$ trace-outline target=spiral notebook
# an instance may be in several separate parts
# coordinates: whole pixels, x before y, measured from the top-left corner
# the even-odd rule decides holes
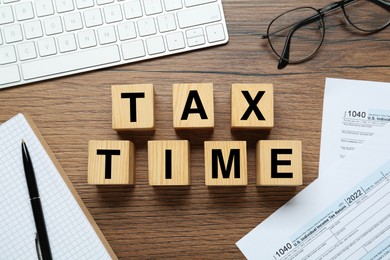
[[[21,143],[22,138],[28,146],[34,167],[40,195],[53,257],[55,259],[118,259],[109,245],[79,196],[33,122],[29,117],[22,114],[18,114],[0,126],[0,242],[0,259],[36,259],[37,255],[35,243],[36,231],[22,162]]]

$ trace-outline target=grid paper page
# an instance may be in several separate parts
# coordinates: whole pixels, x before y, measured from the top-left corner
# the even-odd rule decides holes
[[[23,138],[28,147],[33,164],[35,172],[52,253],[54,259],[112,259],[62,178],[60,174],[26,120],[21,113],[14,117],[0,126],[0,249],[0,259],[37,259],[35,244],[36,230],[23,167],[21,147],[21,141]]]

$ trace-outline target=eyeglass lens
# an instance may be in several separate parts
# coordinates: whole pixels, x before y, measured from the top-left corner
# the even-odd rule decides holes
[[[344,12],[345,16],[351,25],[358,29],[362,31],[369,32],[374,32],[388,25],[390,21],[390,1],[380,1],[364,0],[360,0],[344,6]]]
[[[321,44],[323,37],[324,29],[320,15],[314,8],[305,7],[292,10],[283,14],[277,18],[270,24],[268,33],[271,47],[280,58],[286,45],[286,41],[290,33],[291,34],[290,47],[288,60],[290,63],[302,61],[311,56],[317,51]],[[317,17],[314,22],[304,24],[300,23],[305,19],[310,17]]]

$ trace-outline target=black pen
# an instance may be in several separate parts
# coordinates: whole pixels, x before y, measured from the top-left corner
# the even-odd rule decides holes
[[[51,260],[52,258],[50,246],[43,213],[37,185],[34,171],[31,159],[26,145],[23,139],[22,142],[22,148],[23,162],[26,179],[30,198],[34,217],[35,224],[36,226],[40,253],[39,251],[37,256],[41,255],[43,260]]]

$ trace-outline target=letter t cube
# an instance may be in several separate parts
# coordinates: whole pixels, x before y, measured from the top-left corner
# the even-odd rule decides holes
[[[154,130],[154,89],[152,84],[138,84],[136,85],[116,85],[112,86],[112,128],[117,131],[146,130]]]
[[[88,184],[103,185],[130,185],[135,184],[135,153],[134,144],[129,141],[101,141],[91,140],[89,143],[88,175]]]

